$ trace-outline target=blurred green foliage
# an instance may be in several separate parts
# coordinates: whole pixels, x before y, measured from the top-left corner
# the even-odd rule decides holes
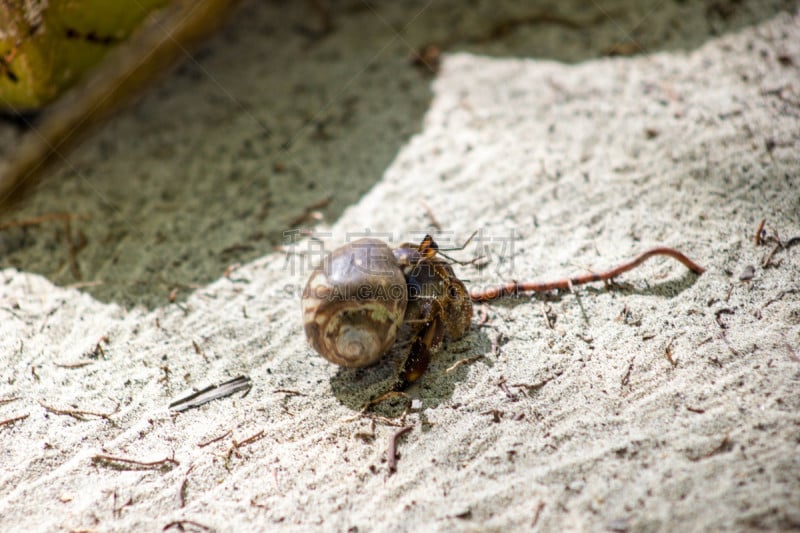
[[[0,111],[15,113],[34,111],[51,102],[76,82],[117,44],[127,39],[149,13],[167,4],[169,0],[0,0]]]

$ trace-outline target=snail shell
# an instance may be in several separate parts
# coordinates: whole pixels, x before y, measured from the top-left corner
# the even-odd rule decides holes
[[[408,297],[405,277],[388,245],[378,239],[364,238],[352,242],[333,251],[312,273],[303,292],[302,303],[304,326],[307,338],[317,352],[333,363],[348,367],[364,367],[375,363],[394,343],[405,313]]]

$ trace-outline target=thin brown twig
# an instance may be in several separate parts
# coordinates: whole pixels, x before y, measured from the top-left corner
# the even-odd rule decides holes
[[[786,250],[795,245],[800,244],[800,236],[793,237],[784,242],[780,238],[776,230],[774,230],[774,235],[769,238],[776,244],[765,257],[762,261],[762,267],[765,268],[772,266],[778,266],[781,262],[775,263],[772,262],[774,254],[780,249]]]
[[[728,451],[732,448],[733,444],[728,433],[723,438],[719,445],[718,445],[713,449],[705,454],[700,456],[690,457],[689,456],[689,460],[695,462],[706,459],[723,452]]]
[[[0,421],[0,427],[13,424],[14,423],[21,420],[26,419],[29,415],[30,414],[26,414],[15,417],[14,417]]]
[[[115,518],[121,517],[123,508],[129,507],[133,505],[133,499],[134,498],[130,497],[124,502],[119,505],[117,504],[118,496],[117,492],[115,489],[113,492],[113,496],[112,513]]]
[[[727,324],[721,320],[721,314],[731,314],[731,315],[735,313],[734,309],[728,308],[722,308],[717,310],[714,314],[715,316],[715,320],[721,329],[727,329]]]
[[[179,507],[184,508],[186,504],[186,493],[188,482],[188,477],[184,476],[179,489]]]
[[[84,361],[78,361],[70,363],[54,363],[55,366],[61,368],[74,369],[79,368],[90,365],[95,362],[91,360],[86,360]]]
[[[263,429],[255,434],[241,441],[237,441],[233,438],[232,444],[227,453],[226,461],[229,461],[232,456],[241,457],[238,451],[240,449],[243,447],[253,443],[265,437],[267,435]]]
[[[364,413],[370,408],[389,399],[397,397],[403,397],[409,404],[411,400],[408,395],[400,391],[396,391],[392,390],[385,393],[371,400],[366,404],[362,410],[362,413]]]
[[[423,200],[419,198],[420,205],[425,209],[427,217],[429,218],[431,226],[438,231],[442,231],[442,227],[435,216],[431,207]]]
[[[513,402],[519,399],[517,395],[511,392],[507,384],[505,376],[501,378],[497,384],[498,386],[503,392],[507,397],[509,401]]]
[[[632,358],[630,362],[626,371],[621,380],[621,385],[624,386],[628,386],[630,381],[630,377],[633,369],[634,367],[634,358]]]
[[[278,478],[278,471],[277,467],[272,467],[271,470],[273,481],[276,491],[280,496],[283,496],[284,494],[280,486],[280,484]]]
[[[481,413],[483,415],[492,415],[492,423],[499,423],[505,414],[505,411],[500,410],[496,409],[492,409]]]
[[[461,366],[467,364],[474,362],[486,356],[483,353],[478,355],[469,357],[461,359],[457,361],[452,365],[445,370],[445,374],[449,374]]]
[[[154,461],[145,461],[103,454],[97,454],[92,457],[92,461],[96,463],[102,463],[112,465],[115,463],[119,463],[148,468],[159,468],[166,467],[169,465],[176,466],[180,464],[173,456]]]
[[[232,434],[233,430],[229,430],[220,436],[216,437],[204,442],[198,443],[198,447],[202,448],[219,441],[222,440],[231,434]]]
[[[301,392],[289,389],[277,389],[273,392],[277,393],[281,393],[294,396],[306,396],[306,394],[302,393]]]
[[[178,493],[181,508],[185,507],[186,503],[186,497],[188,482],[188,476],[194,467],[194,464],[191,464],[185,473],[181,484],[179,490],[179,495]]]
[[[762,305],[761,309],[764,309],[770,305],[776,302],[781,300],[786,294],[797,293],[799,289],[790,289],[786,290],[781,290],[775,297],[769,300]]]
[[[289,222],[289,228],[295,228],[303,224],[315,215],[315,212],[329,205],[334,195],[328,195],[320,200],[309,205],[304,208],[302,213]]]
[[[38,402],[44,409],[53,414],[69,416],[82,421],[86,421],[88,416],[92,416],[104,419],[114,424],[114,421],[110,418],[119,411],[119,404],[117,404],[112,412],[108,413],[102,413],[91,411],[75,409],[59,409],[48,405],[39,400]]]
[[[705,270],[679,251],[668,247],[657,247],[649,250],[629,261],[606,271],[591,273],[570,278],[565,278],[548,282],[519,282],[513,281],[504,285],[483,290],[473,290],[470,295],[473,301],[487,301],[510,295],[514,295],[525,292],[546,292],[557,289],[563,290],[567,289],[572,291],[574,286],[593,282],[608,281],[626,272],[635,268],[651,257],[662,255],[670,257],[680,262],[696,274],[702,274]]]
[[[541,513],[545,506],[545,503],[542,501],[540,501],[537,507],[531,524],[531,528],[535,527],[538,522]]]
[[[257,433],[239,442],[238,443],[234,441],[235,445],[239,447],[245,446],[253,443],[259,440],[265,436],[265,432],[266,431],[262,430]]]
[[[776,252],[783,246],[781,242],[776,242],[774,247],[770,251],[763,259],[761,265],[764,269],[772,265],[772,259]]]
[[[346,423],[358,420],[362,417],[366,417],[373,422],[378,421],[386,425],[399,427],[404,423],[405,417],[409,411],[412,401],[410,397],[401,391],[391,390],[365,403],[359,411],[355,415],[341,419],[341,421]],[[393,397],[400,397],[404,398],[406,402],[406,406],[404,410],[399,416],[395,417],[400,419],[399,421],[369,413],[367,412],[374,406]]]
[[[520,383],[512,384],[512,387],[518,388],[526,390],[526,393],[529,397],[533,392],[537,391],[558,377],[562,375],[563,371],[557,371],[552,375],[547,377],[537,382],[532,384],[528,383]]]
[[[732,346],[730,341],[727,337],[726,333],[724,330],[720,332],[719,337],[726,345],[731,354],[737,357],[741,354],[738,350]]]
[[[257,502],[255,497],[251,497],[250,502],[249,502],[252,507],[254,507],[262,509],[270,509],[270,507],[266,504],[259,503]]]
[[[190,525],[205,531],[215,531],[213,528],[192,520],[184,519],[180,520],[172,521],[163,527],[162,532],[172,528],[178,528],[182,531],[184,531],[184,525]]]
[[[390,436],[387,452],[387,464],[389,475],[393,475],[397,470],[397,462],[398,458],[396,450],[397,450],[397,442],[400,437],[413,429],[413,426],[406,426],[393,433],[391,437]]]
[[[668,361],[671,365],[673,367],[677,366],[677,361],[674,360],[672,353],[672,345],[676,337],[672,337],[668,343],[665,348],[665,356]]]
[[[766,218],[762,218],[757,228],[754,238],[755,245],[758,246],[761,244],[762,240],[762,234],[764,226],[766,222]]]

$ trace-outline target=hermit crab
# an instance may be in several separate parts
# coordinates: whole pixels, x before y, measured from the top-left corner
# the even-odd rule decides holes
[[[464,284],[455,274],[450,260],[443,255],[430,235],[426,235],[419,245],[405,243],[393,249],[380,239],[364,238],[349,243],[333,251],[313,271],[302,294],[302,308],[305,333],[312,347],[326,359],[341,366],[358,368],[374,365],[392,346],[404,328],[412,339],[410,349],[393,388],[396,392],[403,390],[416,381],[426,370],[433,354],[445,340],[455,340],[464,336],[470,328],[473,308],[472,303],[528,292],[541,292],[572,287],[591,282],[608,281],[656,255],[673,257],[699,276],[705,270],[676,249],[665,247],[653,248],[610,270],[547,282],[511,282],[487,289],[469,292]]]

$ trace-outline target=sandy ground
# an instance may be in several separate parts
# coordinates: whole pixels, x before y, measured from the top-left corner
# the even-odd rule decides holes
[[[88,244],[76,255],[79,278],[70,266],[61,224],[0,233],[0,421],[26,416],[0,426],[0,530],[155,531],[182,519],[187,530],[498,530],[786,530],[800,527],[800,247],[775,248],[800,233],[800,16],[780,2],[605,4],[590,12],[565,3],[563,15],[588,24],[578,29],[556,22],[523,25],[499,37],[480,40],[492,22],[525,10],[486,2],[465,15],[446,3],[374,8],[356,1],[337,13],[335,33],[319,41],[297,27],[317,23],[306,8],[251,2],[215,42],[75,154],[13,219],[63,210],[86,216],[71,229]],[[488,255],[488,267],[456,267],[471,287],[513,279],[547,279],[612,265],[656,244],[675,246],[709,269],[699,277],[669,259],[656,259],[618,279],[619,285],[501,302],[486,307],[488,322],[443,350],[409,396],[419,401],[403,416],[401,402],[359,416],[362,403],[384,389],[403,353],[398,348],[384,365],[363,371],[339,370],[311,352],[303,336],[297,295],[319,250],[311,239],[274,251],[303,209],[334,194],[315,230],[329,248],[368,230],[394,242],[419,239],[433,224],[424,202],[441,225],[440,243],[455,243],[480,230],[461,258]],[[251,376],[253,390],[176,415],[166,405],[186,392],[241,375]],[[423,76],[406,62],[410,47],[458,34],[434,79]],[[413,426],[398,442],[397,473],[388,474],[387,443],[400,426]],[[596,57],[634,40],[648,52],[634,57]],[[96,461],[98,454],[161,462],[153,466]],[[6,154],[17,132],[7,125],[0,132]],[[766,241],[757,247],[753,236],[765,217]]]

